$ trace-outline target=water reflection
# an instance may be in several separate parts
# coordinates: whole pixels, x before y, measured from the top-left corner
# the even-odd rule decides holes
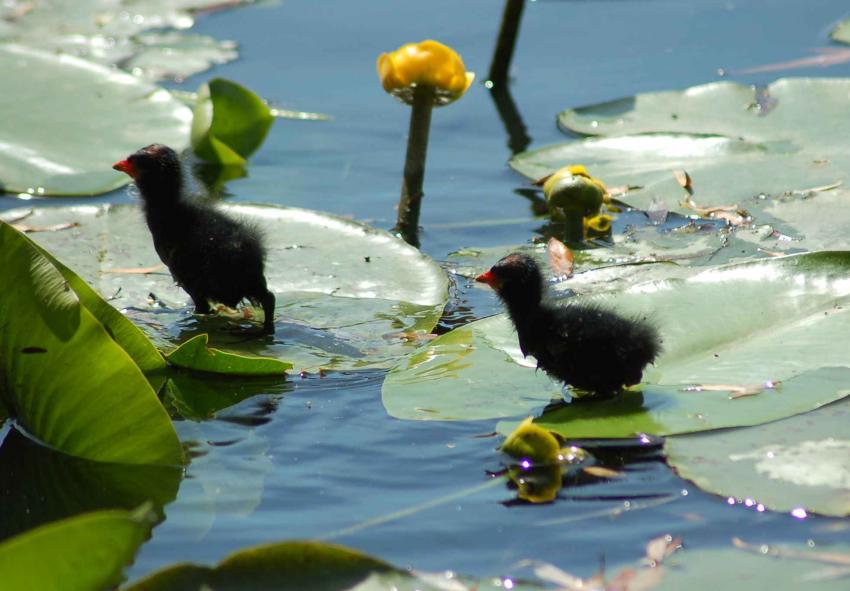
[[[663,438],[641,436],[632,440],[615,439],[609,440],[590,440],[574,443],[584,446],[579,448],[583,453],[569,453],[563,463],[527,467],[521,463],[508,466],[496,475],[505,475],[507,489],[515,491],[516,497],[504,502],[505,506],[546,503],[555,502],[560,496],[566,498],[561,491],[572,491],[577,488],[598,485],[623,478],[627,470],[636,468],[642,464],[663,462],[662,448]],[[582,495],[581,499],[606,500],[620,500],[623,496],[616,492],[604,492],[594,496]],[[664,496],[656,493],[641,495],[630,492],[626,498],[636,498]]]
[[[162,508],[175,499],[182,476],[182,469],[171,467],[100,463],[73,457],[49,449],[31,440],[15,429],[10,429],[0,445],[0,506],[4,507],[0,515],[0,541],[43,524],[90,511],[105,509],[133,509],[147,501],[151,501],[160,521],[164,518]]]

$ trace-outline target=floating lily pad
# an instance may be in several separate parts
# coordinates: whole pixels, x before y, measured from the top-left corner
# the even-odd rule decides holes
[[[757,424],[805,412],[850,393],[850,350],[834,346],[850,329],[850,252],[823,252],[717,267],[686,278],[640,284],[620,292],[583,298],[624,314],[649,318],[659,328],[665,349],[656,366],[647,369],[641,391],[629,391],[612,401],[596,401],[568,404],[544,414],[537,423],[568,438],[627,437],[642,432],[662,435]],[[472,323],[437,338],[389,372],[383,387],[383,401],[390,415],[407,419],[477,419],[506,417],[529,413],[559,394],[560,386],[536,370],[533,358],[522,359],[513,329],[506,316],[500,315]],[[755,396],[729,399],[736,386],[778,382],[782,383]],[[690,386],[728,385],[729,388],[682,391]],[[500,432],[509,433],[515,425],[507,423],[499,425]]]
[[[208,37],[180,32],[194,25],[194,12],[222,8],[220,0],[149,0],[129,3],[121,0],[76,0],[72,2],[7,2],[0,9],[0,41],[11,41],[55,53],[63,53],[106,65],[116,65],[147,78],[182,78],[236,58],[235,46],[230,42],[219,42]],[[245,0],[226,3],[231,7],[252,2]],[[151,29],[170,29],[178,31],[144,33]]]
[[[748,551],[731,547],[692,550],[686,547],[667,560],[662,579],[650,588],[654,591],[711,590],[720,588],[732,591],[747,591],[757,589],[805,589],[809,591],[844,591],[847,587],[848,563],[850,559],[850,547],[846,544],[818,545],[813,548],[803,544],[784,545],[758,544]]]
[[[728,430],[668,438],[665,444],[669,462],[681,476],[693,481],[702,489],[752,505],[759,504],[776,511],[803,510],[827,515],[844,516],[850,514],[850,441],[847,426],[850,421],[850,404],[842,401],[800,416],[752,428]]]
[[[37,589],[41,591],[84,591],[112,588],[122,581],[122,569],[131,562],[137,550],[149,534],[153,516],[144,508],[133,512],[115,510],[91,513],[44,525],[0,544],[0,570],[3,574],[3,586],[8,589]]]
[[[538,178],[568,164],[584,163],[590,172],[610,185],[629,184],[643,187],[628,194],[628,203],[645,209],[655,199],[672,211],[692,213],[691,209],[680,204],[687,195],[673,175],[674,170],[686,170],[691,176],[695,203],[704,207],[736,204],[753,214],[755,224],[772,223],[782,232],[782,223],[793,221],[775,218],[763,211],[777,200],[791,196],[807,197],[811,191],[841,185],[850,166],[848,134],[850,126],[842,116],[850,106],[850,79],[822,79],[788,78],[777,81],[764,90],[724,81],[677,91],[651,93],[562,112],[559,123],[568,130],[597,137],[542,148],[515,156],[510,165],[530,178]],[[802,244],[797,246],[813,250],[819,246]],[[846,239],[832,248],[848,244]]]
[[[128,74],[74,57],[45,52],[21,45],[0,44],[0,69],[4,74],[4,89],[0,96],[0,135],[3,139],[0,155],[0,191],[39,195],[90,195],[109,191],[128,183],[127,176],[112,170],[108,164],[149,143],[162,142],[180,150],[188,145],[191,111],[163,90]]]
[[[36,439],[66,454],[97,461],[129,464],[182,465],[182,450],[171,422],[139,367],[109,332],[109,324],[105,324],[86,306],[91,302],[84,291],[81,296],[74,290],[75,282],[67,280],[60,269],[25,236],[7,224],[0,222],[0,318],[4,333],[0,343],[0,397],[9,413]]]
[[[220,41],[205,35],[192,35],[172,31],[161,33],[148,33],[134,37],[136,52],[120,61],[121,67],[135,75],[154,81],[166,79],[181,81],[193,75],[207,70],[213,65],[220,65],[237,59],[238,51],[236,43],[229,41]]]
[[[296,369],[382,367],[416,349],[409,335],[430,332],[438,320],[448,296],[446,274],[434,262],[390,234],[347,219],[296,208],[237,205],[226,210],[256,223],[266,234],[269,250],[266,268],[269,287],[277,295],[277,331],[274,339],[249,339],[213,320],[194,318],[189,298],[175,283],[156,255],[140,209],[130,206],[45,208],[34,211],[26,221],[34,225],[49,225],[59,220],[79,222],[81,226],[60,232],[43,232],[32,235],[40,244],[63,259],[115,306],[120,308],[164,348],[202,332],[211,332],[211,345],[239,352],[276,357],[293,363]],[[114,271],[138,269],[158,268],[147,274]],[[22,215],[20,210],[3,214],[7,219]]]

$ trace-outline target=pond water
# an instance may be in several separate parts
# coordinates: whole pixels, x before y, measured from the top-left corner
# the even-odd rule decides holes
[[[689,548],[726,544],[733,535],[755,542],[837,540],[842,534],[829,532],[831,520],[757,511],[702,492],[670,471],[652,446],[611,453],[626,462],[622,479],[564,489],[555,503],[537,506],[514,503],[515,494],[487,474],[500,468],[493,430],[496,422],[406,422],[389,417],[381,402],[381,370],[293,378],[284,386],[241,402],[207,423],[179,422],[181,440],[196,442],[197,453],[175,501],[130,570],[131,579],[176,561],[213,562],[242,547],[285,539],[325,539],[360,549],[397,565],[481,575],[503,574],[524,557],[548,561],[576,574],[591,575],[603,555],[609,565],[641,558],[646,540],[666,532],[682,536]],[[520,193],[526,181],[508,168],[509,140],[489,94],[482,86],[503,7],[493,0],[290,1],[215,13],[199,19],[196,31],[240,43],[241,60],[213,69],[212,74],[238,81],[282,107],[326,113],[333,119],[325,122],[278,120],[261,150],[251,160],[247,177],[228,184],[231,201],[292,205],[347,215],[384,229],[394,224],[409,111],[382,92],[374,69],[377,54],[429,36],[455,47],[480,78],[461,101],[434,112],[422,217],[422,250],[440,262],[459,247],[526,243],[542,224]],[[561,109],[654,90],[683,87],[718,79],[721,67],[732,80],[766,84],[777,74],[736,75],[734,71],[809,55],[811,48],[826,46],[830,26],[850,13],[841,0],[657,1],[548,1],[527,4],[513,64],[511,90],[534,147],[564,140],[554,118]],[[457,277],[443,326],[453,326],[500,310],[493,294]],[[803,69],[786,74],[850,76],[847,64],[825,69]],[[129,202],[131,197],[123,190],[85,202]],[[13,197],[3,196],[0,210],[21,205]],[[193,91],[207,73],[178,86]],[[48,206],[85,201],[61,199],[43,203]]]

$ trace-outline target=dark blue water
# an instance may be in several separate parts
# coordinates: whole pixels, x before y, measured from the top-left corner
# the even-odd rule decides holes
[[[671,472],[657,454],[629,454],[624,479],[563,489],[557,502],[540,506],[512,504],[515,495],[501,483],[477,491],[500,466],[496,438],[475,437],[493,431],[495,423],[404,422],[388,417],[380,401],[381,371],[292,379],[283,391],[248,399],[205,424],[179,423],[181,439],[196,442],[201,457],[190,466],[176,502],[166,508],[167,518],[141,552],[131,573],[134,577],[177,561],[212,562],[243,546],[284,539],[321,537],[358,548],[396,564],[430,570],[450,569],[476,575],[506,573],[515,561],[533,556],[580,574],[591,574],[602,555],[611,564],[641,557],[646,540],[663,533],[682,535],[689,547],[725,544],[735,535],[754,541],[831,541],[841,534],[826,531],[829,520],[758,512],[703,493]],[[270,202],[347,214],[385,229],[394,224],[409,111],[382,92],[374,69],[377,54],[430,36],[455,47],[483,81],[503,6],[494,0],[368,0],[289,0],[278,4],[218,13],[199,19],[197,32],[239,41],[242,58],[208,74],[234,79],[283,107],[331,114],[331,122],[277,121],[262,149],[251,160],[248,177],[229,183],[232,201]],[[727,70],[729,79],[766,84],[777,75],[737,76],[733,71],[807,56],[812,48],[828,45],[827,31],[850,11],[842,0],[654,1],[547,1],[527,3],[511,75],[513,97],[535,147],[565,139],[555,126],[555,114],[562,109],[646,91],[683,87],[718,79],[718,68]],[[514,192],[526,182],[507,168],[508,138],[488,92],[478,82],[461,101],[434,112],[422,220],[422,249],[439,261],[460,247],[524,243],[539,226],[526,199]],[[446,325],[463,318],[486,316],[497,309],[491,293],[472,289],[462,280],[455,291]],[[850,64],[829,68],[796,70],[787,75],[850,76]],[[382,521],[388,514],[423,505],[427,508]],[[599,517],[599,511],[622,509],[626,500],[636,509]],[[127,202],[124,191],[94,201]],[[18,205],[12,197],[0,197],[0,209]],[[207,73],[180,86],[194,90]]]

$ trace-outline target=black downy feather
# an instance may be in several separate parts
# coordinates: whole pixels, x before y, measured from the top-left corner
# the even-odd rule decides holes
[[[184,191],[182,168],[177,154],[166,146],[154,143],[138,151],[114,167],[133,176],[142,197],[147,224],[151,232],[156,252],[169,269],[174,279],[192,298],[197,313],[205,314],[211,311],[209,302],[213,301],[235,308],[244,298],[262,307],[265,315],[264,332],[273,334],[275,297],[268,289],[264,273],[266,252],[260,230],[251,224],[235,219]]]
[[[644,319],[626,318],[596,305],[582,304],[553,305],[544,300],[544,279],[535,261],[527,256],[515,253],[502,259],[478,279],[492,285],[506,306],[509,315],[517,331],[521,349],[524,355],[532,355],[537,359],[538,367],[553,377],[576,388],[604,395],[614,394],[625,387],[641,382],[644,368],[655,360],[661,350],[661,341],[656,329]]]

